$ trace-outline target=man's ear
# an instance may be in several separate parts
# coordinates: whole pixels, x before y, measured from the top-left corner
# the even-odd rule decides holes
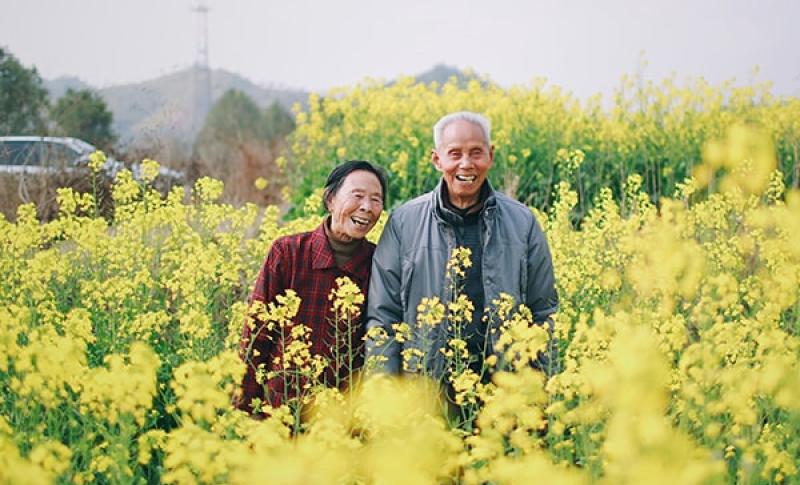
[[[494,160],[494,152],[495,148],[494,145],[490,145],[489,154],[490,161],[493,162]]]
[[[437,170],[441,172],[439,155],[436,149],[431,150],[431,161],[434,166]]]

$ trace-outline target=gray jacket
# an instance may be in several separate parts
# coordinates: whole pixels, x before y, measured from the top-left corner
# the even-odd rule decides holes
[[[403,367],[402,351],[409,347],[420,349],[425,353],[424,365],[430,374],[440,378],[444,373],[445,358],[437,349],[442,348],[446,341],[445,322],[433,328],[417,326],[417,308],[422,298],[437,296],[445,304],[452,299],[446,276],[446,265],[456,244],[455,229],[441,217],[437,208],[442,209],[441,180],[436,189],[402,205],[391,213],[374,254],[367,305],[367,329],[380,326],[389,337],[388,342],[367,341],[367,357],[381,355],[385,357],[384,371],[398,374]],[[486,305],[490,305],[502,292],[511,295],[517,303],[523,303],[532,310],[535,322],[542,322],[557,311],[558,303],[551,255],[544,233],[528,207],[488,187],[489,195],[484,205],[481,224],[483,247],[482,269]],[[392,323],[406,322],[415,330],[411,339],[401,344],[395,341]],[[417,372],[421,363],[415,358],[409,360],[409,371]],[[494,347],[499,332],[490,332],[490,346]],[[498,322],[489,322],[496,327]]]

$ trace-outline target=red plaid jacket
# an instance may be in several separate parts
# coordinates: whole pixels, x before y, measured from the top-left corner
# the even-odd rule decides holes
[[[275,297],[284,293],[288,289],[293,289],[302,300],[294,322],[303,324],[311,329],[311,354],[322,355],[330,358],[335,339],[333,333],[334,315],[329,295],[336,287],[335,278],[346,276],[356,283],[366,298],[373,253],[376,245],[364,240],[352,259],[341,268],[336,265],[333,252],[328,242],[323,223],[313,231],[283,237],[274,241],[260,272],[250,302],[260,301],[266,304],[275,301]],[[257,330],[262,323],[256,320],[255,327],[257,334],[250,348],[251,328],[244,324],[241,344],[242,356],[247,365],[240,395],[234,401],[238,408],[252,413],[251,399],[258,398],[267,405],[278,406],[295,395],[294,388],[284,389],[284,377],[278,377],[268,380],[265,385],[256,381],[256,369],[263,364],[264,372],[277,371],[281,367],[274,362],[282,357],[282,346],[276,330],[271,333]],[[356,331],[351,340],[358,344],[356,367],[363,365],[363,351],[362,340],[364,329],[363,319],[366,308],[363,304],[357,322],[351,322],[351,328]],[[332,362],[325,371],[325,379],[330,383],[335,374],[343,375],[348,369],[337,369]]]

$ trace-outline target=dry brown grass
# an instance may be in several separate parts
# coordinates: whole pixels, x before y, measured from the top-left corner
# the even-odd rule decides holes
[[[252,203],[262,206],[281,203],[280,188],[286,184],[286,180],[276,165],[275,160],[285,148],[285,140],[277,139],[271,142],[249,141],[234,145],[224,143],[192,154],[190,148],[168,140],[155,141],[148,147],[140,146],[116,152],[114,156],[119,160],[137,163],[146,158],[157,160],[164,166],[184,172],[186,176],[185,185],[192,186],[197,179],[207,175],[221,180],[226,184],[222,200],[233,205]],[[0,211],[8,220],[15,221],[18,205],[31,202],[36,204],[38,217],[42,220],[51,220],[57,215],[56,188],[69,187],[79,192],[92,192],[91,177],[87,170],[76,172],[61,172],[44,176],[0,173]],[[99,178],[98,193],[104,213],[111,214],[111,180]],[[254,183],[260,176],[269,181],[265,190],[256,189]],[[169,187],[158,187],[163,192]]]
[[[57,187],[69,187],[81,193],[92,191],[91,177],[87,169],[73,172],[60,171],[50,174],[12,174],[4,173],[0,174],[0,211],[8,220],[15,221],[18,206],[28,203],[34,203],[37,208],[37,215],[42,220],[51,220],[58,214],[58,206],[56,201]],[[98,194],[101,201],[111,198],[107,196],[110,189],[109,181],[102,177],[98,177]],[[106,208],[105,202],[100,205]]]
[[[284,148],[285,143],[282,139],[270,142],[250,140],[235,145],[223,144],[216,146],[204,146],[195,156],[186,171],[192,180],[206,175],[225,182],[224,201],[236,205],[247,203],[254,203],[260,206],[281,203],[280,189],[286,182],[285,177],[280,172],[275,161]],[[260,176],[269,181],[265,190],[256,189],[254,183]]]

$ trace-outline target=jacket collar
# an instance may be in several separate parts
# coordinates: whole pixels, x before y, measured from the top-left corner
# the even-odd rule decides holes
[[[312,249],[312,269],[317,270],[325,270],[338,268],[335,261],[334,254],[326,235],[324,225],[328,223],[329,215],[322,222],[311,234],[310,241]],[[370,267],[370,259],[372,255],[370,248],[370,243],[364,238],[360,243],[354,254],[353,258],[341,268],[344,272],[362,279],[368,274]]]
[[[464,217],[448,208],[444,201],[446,190],[446,183],[442,177],[432,193],[433,203],[433,211],[435,216],[439,221],[457,225],[462,225],[464,222]],[[496,193],[487,177],[481,189],[482,194],[485,190],[486,195],[482,206],[479,211],[482,217],[485,217],[493,212],[496,205]]]

